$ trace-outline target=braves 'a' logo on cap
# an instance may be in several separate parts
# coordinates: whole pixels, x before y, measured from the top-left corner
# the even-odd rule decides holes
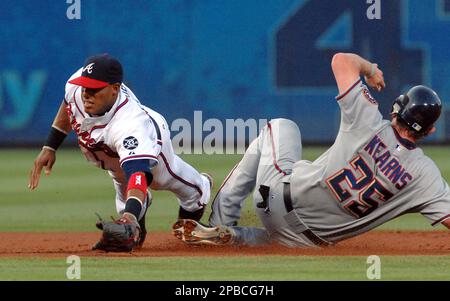
[[[82,73],[83,72],[87,71],[88,74],[91,74],[93,70],[93,67],[95,63],[91,63],[89,64],[85,67],[82,69]]]
[[[136,149],[139,144],[137,139],[131,135],[123,140],[123,144],[126,149],[131,150]]]

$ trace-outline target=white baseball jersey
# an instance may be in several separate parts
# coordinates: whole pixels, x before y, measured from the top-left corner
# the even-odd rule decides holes
[[[387,120],[383,120],[376,101],[370,94],[366,86],[359,80],[347,91],[336,98],[341,109],[341,125],[335,142],[331,148],[313,162],[301,160],[294,165],[291,177],[291,190],[297,212],[308,226],[322,237],[331,241],[338,241],[367,231],[405,213],[420,212],[434,225],[450,217],[450,190],[434,162],[424,154],[422,150],[400,136]]]
[[[150,159],[153,178],[150,188],[156,190],[168,190],[173,192],[177,197],[181,206],[186,210],[192,212],[203,207],[208,203],[210,195],[210,188],[208,180],[174,153],[171,142],[169,126],[163,116],[140,103],[136,96],[126,85],[122,84],[116,102],[108,112],[101,116],[91,116],[84,111],[81,92],[83,88],[66,82],[65,91],[65,100],[72,128],[77,135],[79,147],[87,159],[98,167],[107,170],[113,179],[117,194],[116,201],[118,212],[123,211],[126,198],[126,191],[127,183],[125,175],[121,167],[128,160]],[[81,75],[81,68],[68,80],[70,80]]]

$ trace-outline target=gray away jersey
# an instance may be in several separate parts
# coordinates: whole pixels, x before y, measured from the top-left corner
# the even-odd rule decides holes
[[[383,120],[376,101],[370,94],[366,86],[359,79],[347,91],[336,98],[341,109],[341,122],[339,132],[333,146],[313,162],[302,160],[295,163],[291,177],[291,188],[294,205],[303,221],[317,234],[330,241],[339,241],[368,231],[396,217],[406,213],[419,212],[425,216],[433,226],[450,217],[450,193],[449,186],[442,177],[439,170],[432,160],[423,154],[422,150],[398,135],[387,120]]]

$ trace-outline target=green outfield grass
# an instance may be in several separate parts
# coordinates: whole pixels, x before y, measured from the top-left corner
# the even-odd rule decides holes
[[[262,280],[276,281],[285,280],[368,280],[367,275],[368,264],[366,257],[314,257],[304,256],[298,257],[288,256],[256,257],[211,257],[201,258],[197,257],[137,258],[80,258],[80,274],[81,280],[123,280],[182,281],[243,280],[247,281]],[[381,256],[381,280],[450,280],[450,256],[432,256],[428,257],[420,256]],[[66,273],[69,266],[64,258],[58,259],[0,259],[0,280],[67,280]]]
[[[95,211],[106,217],[115,214],[114,190],[110,177],[106,172],[95,167],[88,163],[77,149],[64,149],[59,151],[57,155],[57,161],[50,176],[42,176],[40,186],[34,191],[29,191],[27,187],[28,175],[34,159],[39,150],[0,150],[0,181],[1,185],[0,196],[0,231],[95,231],[94,225],[96,220]],[[154,201],[147,217],[149,228],[158,231],[168,231],[173,220],[177,217],[178,207],[177,201],[171,193],[165,192],[154,192]],[[199,170],[210,173],[216,179],[214,194],[229,171],[240,159],[242,155],[184,155],[183,158]],[[378,229],[411,230],[434,230],[421,215],[407,215],[384,225]],[[450,169],[449,150],[445,147],[427,147],[424,151],[431,156],[440,168],[445,178],[450,181]],[[259,221],[253,212],[251,200],[247,199],[242,215],[242,225],[259,225]],[[327,148],[304,148],[303,158],[312,160]]]
[[[21,231],[98,231],[94,226],[96,219],[94,213],[97,212],[104,216],[115,215],[114,192],[111,181],[107,173],[90,165],[77,149],[61,149],[57,155],[57,160],[51,176],[43,176],[39,188],[32,192],[27,189],[28,174],[34,159],[40,150],[13,149],[0,151],[0,232]],[[182,258],[177,257],[157,258],[82,258],[82,280],[88,280],[351,280],[366,280],[366,257],[290,257],[270,256],[272,257]],[[450,280],[450,256],[383,256],[382,280],[416,280],[420,279],[435,280]],[[65,259],[40,259],[0,258],[0,280],[64,280],[67,266]],[[153,204],[147,218],[150,231],[169,231],[172,223],[177,216],[178,204],[172,194],[165,192],[155,192]],[[241,155],[186,155],[182,157],[199,170],[212,174],[216,181],[215,193],[228,172],[239,160]],[[416,214],[403,216],[382,226],[376,230],[434,230],[422,216]],[[450,180],[449,147],[425,147],[423,151],[434,160],[441,170],[445,179]],[[251,207],[251,202],[247,200],[242,216],[242,225],[260,225]],[[303,158],[313,160],[327,148],[319,147],[304,148]]]

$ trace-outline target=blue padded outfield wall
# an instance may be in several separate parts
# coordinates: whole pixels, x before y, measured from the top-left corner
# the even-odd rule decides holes
[[[304,141],[329,143],[335,138],[339,122],[339,110],[334,98],[337,92],[330,66],[332,55],[337,51],[356,52],[376,62],[384,71],[387,87],[383,93],[374,93],[385,116],[390,107],[391,100],[412,85],[423,83],[431,86],[440,94],[445,106],[450,107],[450,0],[381,0],[381,19],[368,19],[367,11],[373,0],[113,0],[2,0],[0,6],[0,145],[40,143],[44,140],[54,116],[63,97],[65,80],[92,54],[107,52],[119,58],[124,66],[126,80],[143,103],[162,113],[170,123],[177,118],[193,119],[195,110],[203,111],[203,119],[216,118],[221,120],[243,118],[268,119],[276,117],[291,118],[299,124]],[[430,140],[443,141],[450,138],[450,119],[447,111],[438,125],[438,133]],[[73,5],[79,5],[79,19],[69,19],[67,10]],[[76,7],[71,8],[73,18]]]

